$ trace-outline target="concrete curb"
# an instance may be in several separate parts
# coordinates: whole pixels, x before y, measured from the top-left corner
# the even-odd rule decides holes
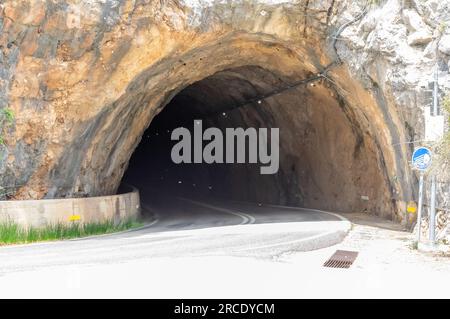
[[[146,221],[143,226],[138,227],[112,233],[98,235],[86,236],[87,237],[69,239],[69,241],[80,241],[84,240],[101,238],[105,237],[109,237],[119,235],[136,232],[150,228],[160,221],[158,217],[154,210],[145,205],[142,205],[142,207],[147,213],[147,217],[149,212],[150,214],[151,212],[151,221],[148,217],[144,220]]]
[[[450,247],[449,245],[439,244],[435,244],[433,245],[429,243],[418,243],[418,249],[420,252],[431,253],[450,253]]]
[[[156,219],[151,222],[147,223],[142,226],[125,230],[117,232],[110,233],[97,235],[87,236],[85,237],[68,239],[67,241],[80,241],[94,239],[102,238],[106,237],[109,238],[118,235],[122,235],[124,234],[136,232],[150,228],[158,222]]]
[[[110,220],[117,222],[131,218],[137,218],[140,214],[141,208],[139,191],[133,188],[130,192],[118,195],[84,198],[54,199],[15,201],[0,201],[0,222],[11,222],[24,227],[42,227],[53,224],[65,224],[69,225],[74,222],[87,223],[93,223],[102,222]]]

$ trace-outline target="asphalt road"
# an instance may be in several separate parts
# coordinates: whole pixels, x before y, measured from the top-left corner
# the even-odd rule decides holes
[[[159,196],[157,200],[146,203],[144,198],[143,206],[144,214],[150,213],[156,220],[155,224],[148,228],[147,232],[158,232],[179,230],[202,229],[213,227],[254,224],[261,224],[301,222],[339,221],[343,220],[340,216],[322,211],[292,207],[244,202],[204,199],[195,199],[183,197],[169,197]]]
[[[218,256],[223,257],[252,257],[269,260],[286,252],[303,251],[325,247],[340,242],[350,228],[350,224],[337,215],[313,210],[248,203],[207,201],[208,202],[182,198],[161,198],[156,205],[143,204],[144,210],[153,212],[151,222],[142,228],[115,234],[72,240],[0,247],[0,285],[21,285],[22,277],[26,281],[43,280],[47,277],[49,284],[59,288],[56,273],[77,267],[94,267],[100,270],[111,265],[138,264],[144,261],[166,258],[171,263],[182,257]]]

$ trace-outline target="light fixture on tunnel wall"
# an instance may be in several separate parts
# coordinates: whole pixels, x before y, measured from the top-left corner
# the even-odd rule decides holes
[[[269,93],[258,97],[247,100],[232,107],[227,110],[232,111],[239,108],[253,103],[262,104],[262,101],[273,96],[295,88],[302,85],[306,85],[306,87],[309,83],[312,87],[316,86],[315,81],[325,80],[331,82],[334,86],[336,83],[326,76],[326,75],[329,70],[333,65],[333,62],[321,71],[315,74],[308,78],[299,81],[289,85],[276,89]],[[206,117],[216,115],[217,117],[218,113],[207,114]],[[226,116],[223,113],[221,114]]]

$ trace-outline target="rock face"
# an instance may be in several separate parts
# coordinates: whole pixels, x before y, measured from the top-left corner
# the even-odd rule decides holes
[[[10,197],[20,199],[112,194],[116,191],[133,152],[153,118],[181,91],[193,84],[191,91],[199,92],[194,83],[207,79],[231,86],[246,79],[257,95],[319,76],[313,86],[303,85],[267,100],[262,108],[240,109],[233,124],[246,123],[282,127],[285,131],[281,146],[283,155],[282,174],[277,179],[279,197],[307,205],[345,210],[368,210],[402,219],[405,203],[413,198],[415,178],[409,169],[408,162],[413,145],[404,142],[423,138],[423,113],[427,103],[422,86],[428,86],[435,62],[439,62],[442,82],[448,82],[450,1],[384,1],[366,6],[345,0],[313,1],[248,1],[180,0],[176,1],[128,0],[51,1],[31,0],[5,0],[0,5],[0,108],[12,110],[15,116],[14,124],[2,127],[5,143],[1,148],[0,166],[1,184],[10,190]],[[233,90],[216,92],[206,84],[206,93],[232,99]],[[234,102],[246,96],[242,90]],[[360,199],[368,195],[369,202]]]

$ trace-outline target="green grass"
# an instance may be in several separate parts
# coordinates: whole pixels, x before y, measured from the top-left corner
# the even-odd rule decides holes
[[[27,243],[45,241],[68,239],[84,237],[93,235],[106,234],[117,232],[142,226],[142,223],[134,219],[130,219],[117,224],[112,221],[82,224],[74,222],[70,225],[56,224],[47,226],[43,228],[25,228],[12,222],[4,222],[0,223],[0,246],[3,245]]]

